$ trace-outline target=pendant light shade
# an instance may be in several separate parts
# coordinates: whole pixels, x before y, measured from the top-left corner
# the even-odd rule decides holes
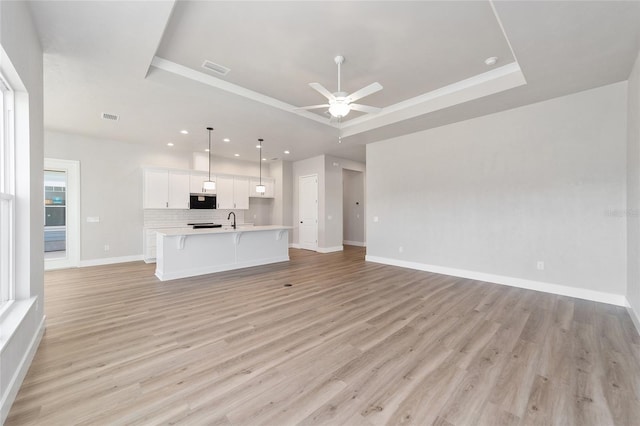
[[[266,191],[266,186],[262,184],[261,179],[261,171],[262,157],[262,153],[263,139],[258,139],[259,143],[259,157],[260,177],[259,183],[260,184],[256,185],[256,192],[260,194],[264,194]]]
[[[208,153],[208,180],[203,182],[203,192],[210,192],[215,191],[216,187],[216,183],[211,178],[211,131],[214,130],[212,127],[207,127],[208,133],[208,144],[209,148]]]

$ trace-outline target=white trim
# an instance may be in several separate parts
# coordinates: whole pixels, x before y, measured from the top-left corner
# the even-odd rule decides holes
[[[628,300],[626,298],[627,310],[638,333],[640,334],[640,315],[633,308]]]
[[[383,108],[380,112],[373,114],[366,114],[342,123],[340,135],[344,138],[436,111],[518,87],[526,84],[526,80],[517,62],[513,62],[505,65],[417,96]]]
[[[85,260],[79,261],[79,267],[85,267],[107,265],[111,264],[124,263],[138,261],[144,261],[144,257],[141,253],[140,255],[135,255],[118,257],[104,258]]]
[[[10,410],[35,355],[45,330],[45,325],[46,317],[43,316],[34,336],[32,338],[27,350],[24,354],[13,377],[7,386],[6,391],[0,404],[0,424],[4,424],[9,414]]]
[[[226,265],[210,266],[187,269],[171,273],[164,273],[156,269],[155,276],[162,281],[172,280],[226,271],[240,269],[257,266],[288,261],[291,260],[287,254],[286,256],[278,256],[267,259],[261,259],[249,261],[234,263]]]
[[[299,249],[303,248],[299,245],[301,244],[295,243],[290,243],[289,246],[289,248]]]
[[[311,120],[333,127],[339,126],[330,122],[330,120],[317,114],[304,110],[300,110],[295,106],[279,100],[234,84],[227,81],[193,69],[184,66],[160,57],[154,56],[150,66],[178,75],[228,92],[281,110],[299,115]]]
[[[504,285],[549,293],[626,307],[627,303],[626,297],[622,295],[556,284],[542,282],[512,277],[496,275],[479,272],[406,261],[367,255],[364,260],[371,262],[403,267],[413,269],[470,279]]]
[[[348,245],[362,247],[366,247],[366,243],[364,242],[357,241],[343,240],[343,245]]]
[[[341,245],[342,246],[326,247],[318,247],[316,251],[319,253],[329,253],[334,252],[343,251],[343,246]]]

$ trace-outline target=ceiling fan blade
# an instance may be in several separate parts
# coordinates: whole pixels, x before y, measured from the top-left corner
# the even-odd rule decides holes
[[[352,103],[350,104],[349,105],[352,110],[354,110],[359,111],[367,113],[376,113],[382,110],[381,109],[381,108],[370,106],[358,104],[354,104]]]
[[[309,83],[310,88],[311,87],[327,98],[329,100],[335,100],[335,96],[325,88],[319,83]]]
[[[318,105],[315,105],[302,107],[294,108],[294,110],[307,110],[325,108],[327,108],[331,105],[327,104],[322,104]]]
[[[351,103],[352,102],[379,91],[383,89],[383,87],[379,82],[375,82],[347,96]]]

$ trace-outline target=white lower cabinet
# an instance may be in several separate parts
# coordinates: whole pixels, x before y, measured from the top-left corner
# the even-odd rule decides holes
[[[157,246],[156,237],[156,233],[159,228],[145,228],[143,231],[143,259],[145,263],[155,263],[156,259],[156,244]]]

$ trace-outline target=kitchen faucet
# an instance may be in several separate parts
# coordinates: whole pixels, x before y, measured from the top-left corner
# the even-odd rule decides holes
[[[236,229],[236,216],[234,212],[230,212],[227,218],[228,221],[231,217],[232,214],[233,216],[233,223],[232,225],[233,229]]]

